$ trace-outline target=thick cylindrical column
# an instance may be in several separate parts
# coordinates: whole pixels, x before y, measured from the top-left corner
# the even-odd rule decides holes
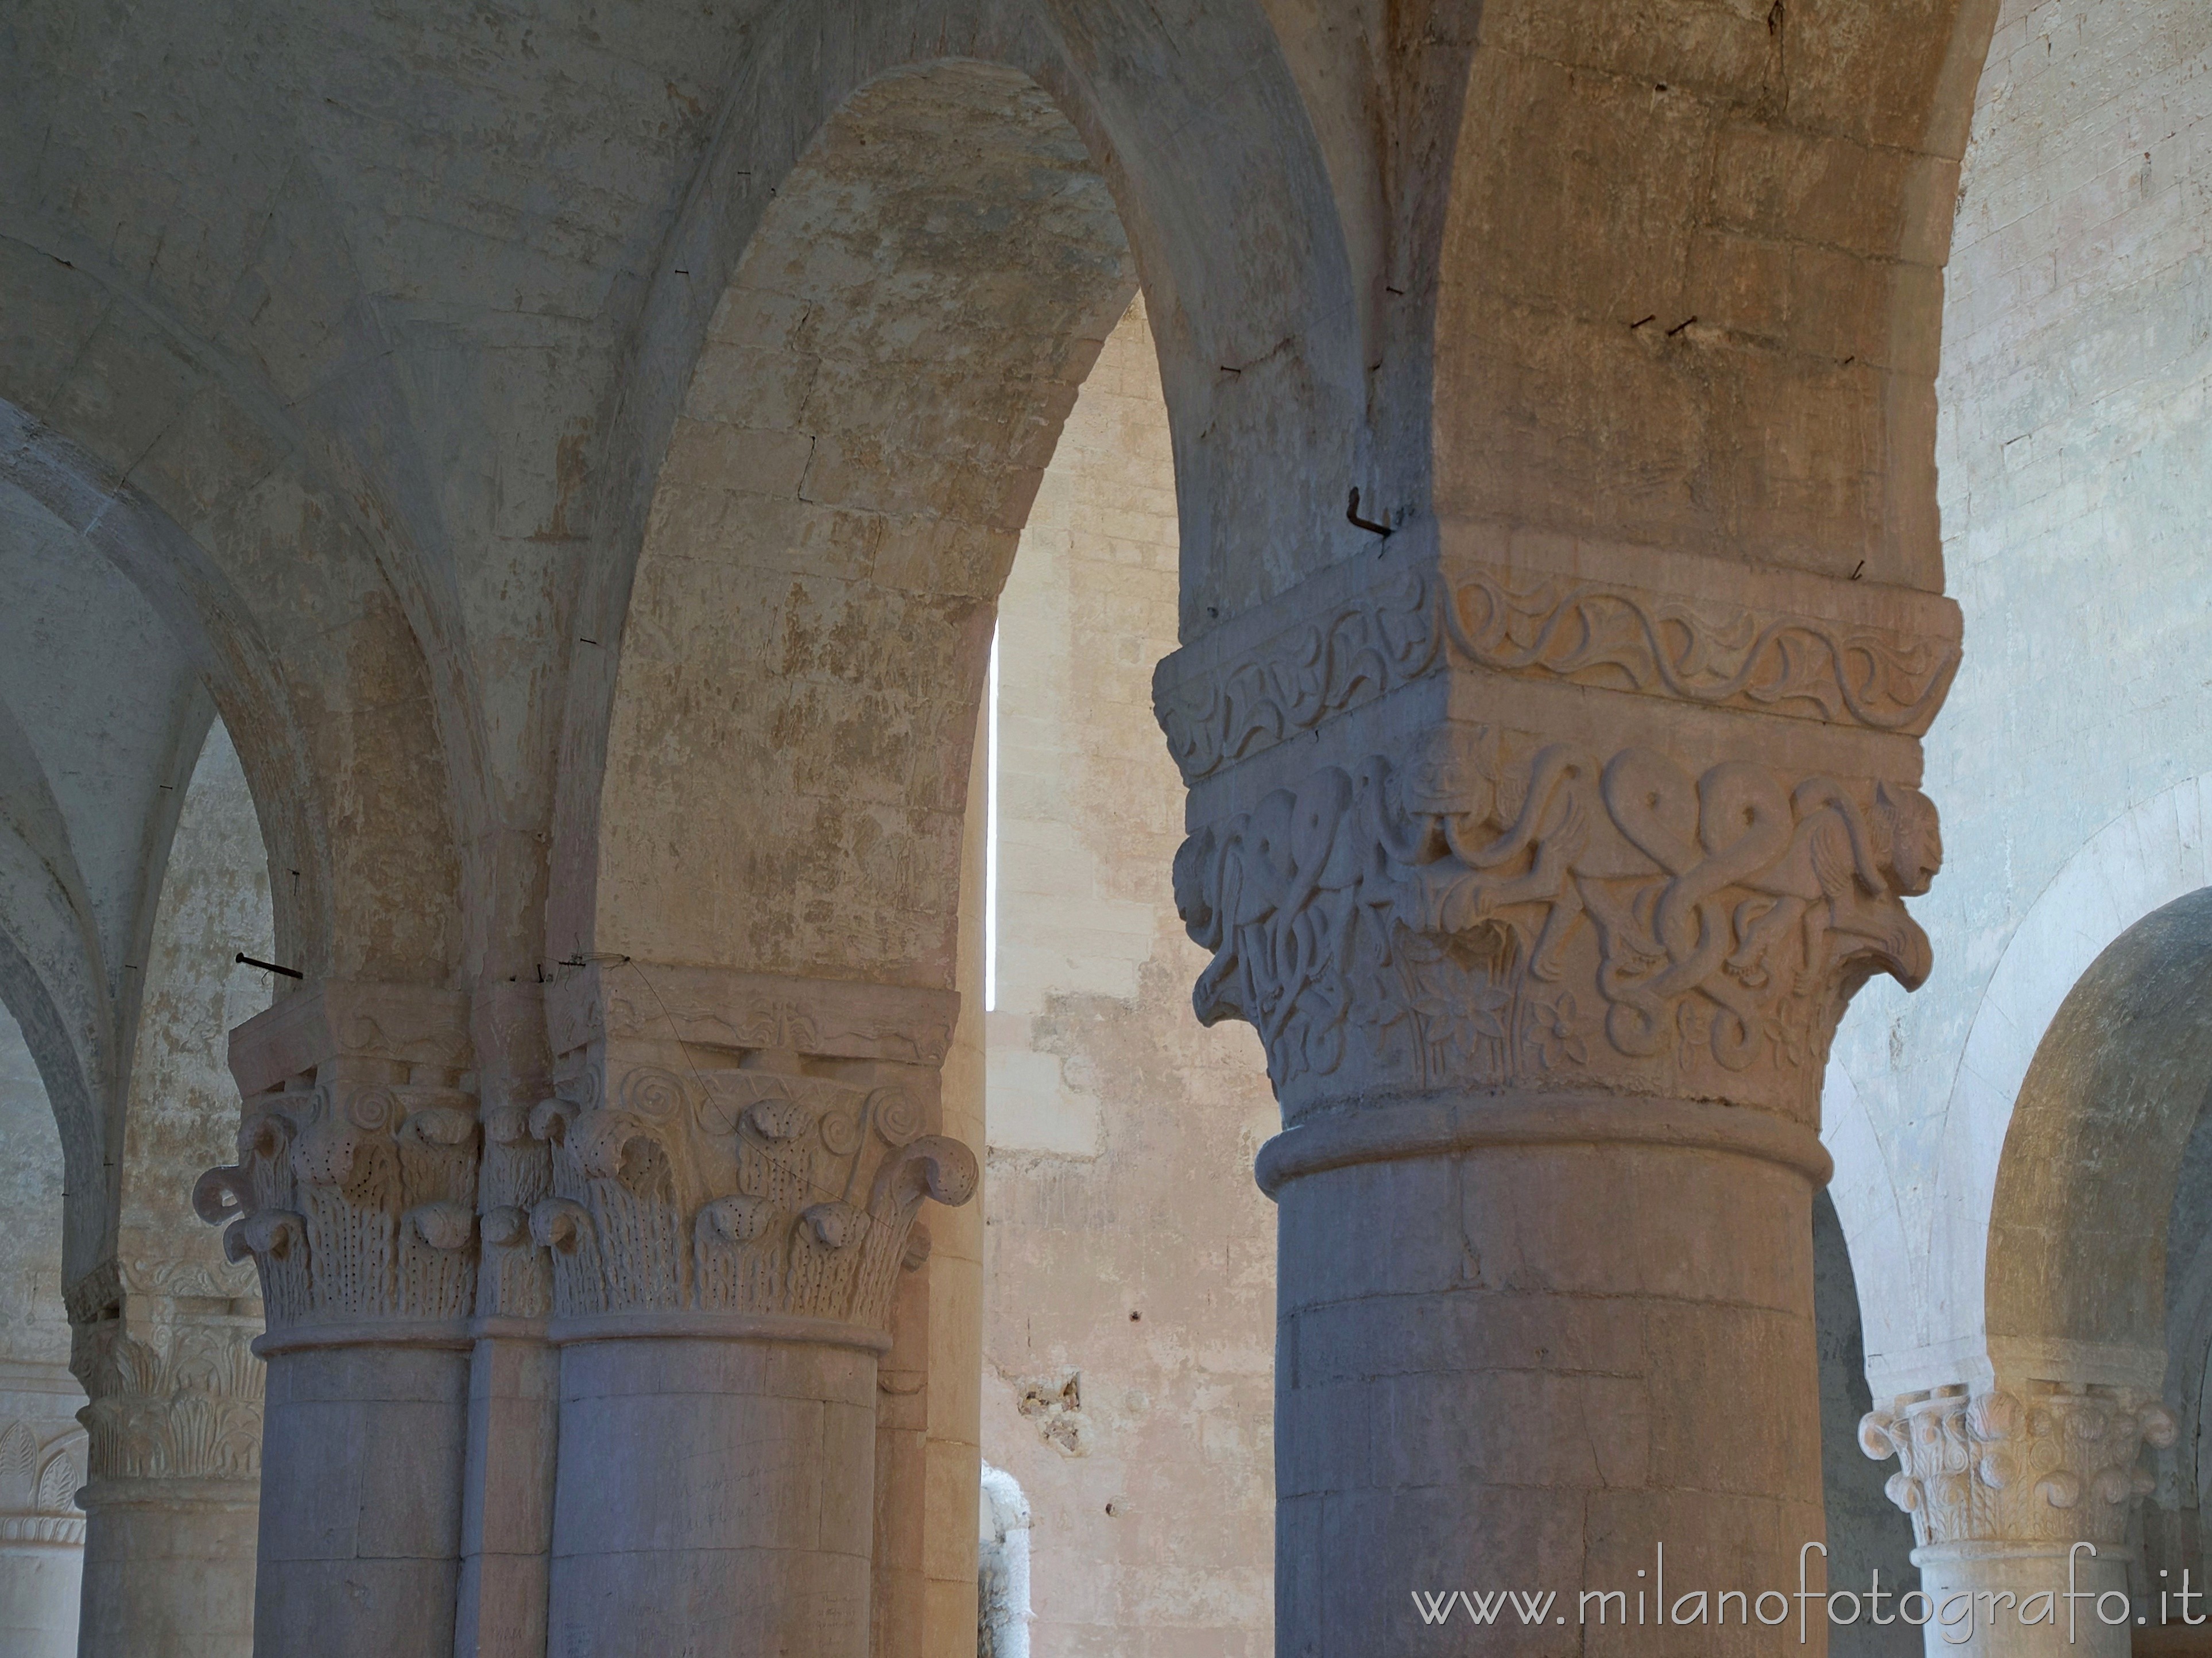
[[[314,1346],[270,1353],[255,1614],[255,1658],[384,1658],[400,1652],[434,1658],[452,1651],[461,1546],[461,1499],[467,1423],[469,1355],[464,1339],[444,1344]]]
[[[1826,1636],[1809,1199],[1828,1165],[1816,1139],[1824,1055],[1849,995],[1874,972],[1919,984],[1931,950],[1901,900],[1926,890],[1941,858],[1934,807],[1917,791],[1917,745],[1958,659],[1956,608],[1933,596],[1473,523],[1414,524],[1393,531],[1382,562],[1338,565],[1210,631],[1160,666],[1155,703],[1192,795],[1174,876],[1178,911],[1210,960],[1194,989],[1201,1020],[1243,1019],[1260,1035],[1286,1127],[1261,1156],[1260,1181],[1281,1203],[1277,1645],[1285,1658],[1352,1658],[1458,1637],[1451,1650],[1820,1653]]]
[[[95,1479],[79,1498],[88,1515],[83,1570],[82,1612],[78,1658],[128,1658],[155,1652],[182,1658],[252,1658],[259,1492],[258,1482],[216,1479]]]
[[[650,1336],[572,1341],[562,1346],[560,1455],[555,1523],[551,1646],[561,1652],[710,1652],[740,1658],[803,1652],[811,1658],[867,1658],[878,1340],[864,1330],[742,1333],[734,1327],[726,1339]]]
[[[1740,1110],[1650,1100],[1557,1102],[1506,1098],[1390,1108],[1358,1121],[1292,1128],[1262,1153],[1261,1175],[1279,1204],[1278,1624],[1304,1639],[1284,1651],[1344,1655],[1400,1649],[1425,1626],[1489,1624],[1503,1650],[1580,1651],[1631,1638],[1640,1651],[1695,1654],[1796,1649],[1800,1549],[1823,1539],[1810,1252],[1810,1197],[1826,1159],[1811,1133]],[[1818,1551],[1807,1557],[1811,1589],[1824,1586]]]

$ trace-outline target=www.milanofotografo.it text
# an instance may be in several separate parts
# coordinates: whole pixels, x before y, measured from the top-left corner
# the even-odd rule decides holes
[[[2064,1582],[2043,1590],[1955,1589],[1931,1595],[1920,1589],[1886,1589],[1875,1568],[1865,1590],[1814,1588],[1808,1582],[1808,1556],[1828,1553],[1820,1542],[1807,1542],[1798,1551],[1798,1584],[1793,1591],[1667,1588],[1664,1544],[1655,1546],[1653,1568],[1636,1570],[1637,1584],[1625,1588],[1581,1590],[1570,1601],[1553,1590],[1413,1589],[1410,1594],[1419,1625],[1584,1625],[1653,1627],[1737,1624],[1778,1627],[1795,1621],[1800,1643],[1808,1643],[1814,1620],[1842,1627],[1864,1621],[1924,1626],[1933,1622],[1947,1643],[1965,1645],[1978,1630],[2015,1625],[2063,1626],[2070,1643],[2091,1615],[2106,1626],[2151,1622],[2148,1612],[2138,1614],[2126,1592],[2083,1589],[2078,1586],[2078,1562],[2097,1557],[2094,1544],[2075,1543],[2069,1553]],[[2179,1588],[2160,1588],[2157,1622],[2203,1625],[2209,1614],[2193,1609],[2207,1597],[2183,1570]]]

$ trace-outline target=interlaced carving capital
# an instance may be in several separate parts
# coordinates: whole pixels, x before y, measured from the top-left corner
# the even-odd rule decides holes
[[[2124,1389],[2032,1383],[2019,1388],[1999,1387],[1970,1395],[1965,1388],[1904,1397],[1863,1417],[1859,1428],[1860,1447],[1875,1461],[1897,1457],[1900,1468],[1887,1482],[1889,1498],[1911,1515],[1920,1546],[1970,1542],[2124,1544],[2134,1504],[2154,1488],[2153,1476],[2138,1463],[2143,1446],[2166,1448],[2177,1440],[2178,1424],[2162,1403]]]
[[[1188,839],[1176,862],[1176,902],[1193,938],[1214,953],[1194,993],[1202,1022],[1241,1017],[1258,1029],[1286,1109],[1318,1097],[1391,1088],[1612,1087],[1796,1107],[1809,1102],[1842,1002],[1871,971],[1886,971],[1914,987],[1929,970],[1929,945],[1899,899],[1925,890],[1941,856],[1934,810],[1916,788],[1726,759],[1696,770],[1667,752],[1637,744],[1608,753],[1483,726],[1454,726],[1410,763],[1384,754],[1316,771]]]
[[[1916,987],[1930,969],[1929,944],[1901,902],[1926,890],[1942,859],[1936,812],[1919,790],[1917,741],[1957,662],[1956,610],[1940,598],[1658,552],[1552,546],[1511,569],[1487,562],[1449,525],[1440,550],[1410,547],[1392,572],[1339,566],[1169,659],[1156,681],[1161,720],[1193,786],[1193,830],[1176,860],[1176,899],[1190,935],[1213,955],[1194,993],[1200,1020],[1243,1019],[1259,1030],[1286,1115],[1378,1095],[1535,1090],[1729,1101],[1811,1121],[1827,1045],[1845,1001],[1875,972]]]

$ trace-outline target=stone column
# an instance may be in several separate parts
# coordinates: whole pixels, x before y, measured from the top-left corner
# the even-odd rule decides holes
[[[83,1477],[84,1438],[70,1417],[78,1390],[59,1364],[0,1361],[0,1652],[23,1658],[71,1658],[76,1653],[80,1588],[86,1521],[76,1498]]]
[[[440,1658],[452,1651],[455,1629],[477,1247],[478,1133],[466,995],[412,987],[329,981],[301,989],[232,1033],[231,1066],[245,1103],[238,1163],[205,1175],[194,1199],[204,1218],[227,1222],[226,1254],[255,1261],[260,1272],[268,1329],[253,1347],[268,1361],[254,1646],[255,1658],[382,1658],[397,1652]]]
[[[486,1214],[491,1247],[550,1250],[562,1397],[549,1625],[554,1649],[867,1658],[878,1370],[899,1272],[919,1260],[913,1229],[923,1197],[963,1204],[974,1193],[978,1169],[968,1147],[939,1134],[939,1078],[957,1000],[947,993],[623,962],[586,967],[547,988],[556,1093],[532,1113],[529,1133],[550,1148],[550,1193],[527,1208]]]
[[[1924,1594],[1925,1651],[2002,1658],[2066,1654],[2085,1658],[2126,1658],[2136,1612],[2128,1598],[2129,1527],[2136,1506],[2154,1482],[2138,1461],[2143,1445],[2172,1446],[2179,1428],[2162,1402],[2126,1389],[2039,1381],[2002,1382],[1978,1392],[1963,1385],[1901,1397],[1862,1419],[1859,1442],[1871,1458],[1900,1462],[1887,1487],[1892,1500],[1912,1516]]]
[[[69,1290],[73,1331],[72,1365],[90,1401],[79,1414],[88,1436],[88,1481],[79,1499],[88,1515],[80,1658],[132,1658],[150,1651],[190,1658],[251,1658],[265,1367],[249,1345],[263,1327],[255,1287],[189,1266],[109,1260]]]
[[[1259,1180],[1279,1203],[1277,1650],[1316,1658],[1406,1649],[1440,1596],[1456,1626],[1477,1617],[1454,1593],[1554,1594],[1535,1614],[1498,1602],[1482,1639],[1514,1651],[1819,1652],[1821,1603],[1796,1601],[1802,1546],[1822,1539],[1809,1199],[1829,1167],[1815,1135],[1827,1042],[1849,994],[1875,970],[1917,984],[1929,949],[1899,897],[1924,890],[1940,854],[1932,808],[1917,792],[1918,742],[1957,663],[1957,610],[1942,598],[1680,555],[1449,527],[1403,531],[1168,659],[1156,678],[1158,711],[1192,792],[1176,895],[1193,938],[1214,954],[1194,993],[1200,1019],[1243,1018],[1260,1032],[1285,1127],[1260,1154]],[[1746,1616],[1762,1590],[1790,1597],[1768,1626]],[[1639,1617],[1645,1626],[1620,1637],[1580,1625]]]

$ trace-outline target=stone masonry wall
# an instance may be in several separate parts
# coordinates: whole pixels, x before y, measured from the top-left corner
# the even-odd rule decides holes
[[[1252,1157],[1277,1121],[1256,1040],[1248,1026],[1198,1027],[1188,997],[1206,956],[1183,937],[1169,888],[1183,797],[1149,706],[1152,665],[1176,645],[1177,544],[1171,458],[1152,343],[1140,303],[1115,331],[1083,388],[1032,512],[1000,608],[1000,817],[997,1004],[989,1017],[983,1455],[1017,1479],[1032,1506],[1033,1653],[1042,1658],[1263,1658],[1272,1643],[1273,1213],[1252,1181]]]

